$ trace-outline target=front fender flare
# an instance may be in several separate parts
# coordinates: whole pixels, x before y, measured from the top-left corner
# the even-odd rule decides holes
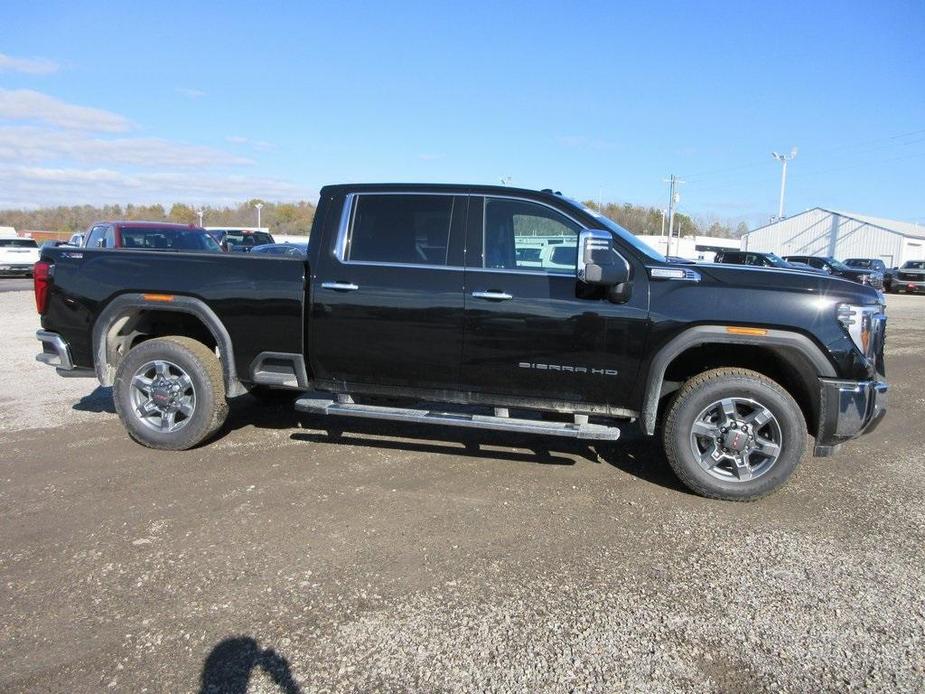
[[[808,336],[792,331],[769,329],[765,335],[750,335],[734,334],[727,331],[728,326],[718,325],[703,325],[689,328],[675,337],[663,346],[651,360],[647,378],[641,416],[642,430],[649,435],[655,434],[659,402],[667,368],[675,358],[690,348],[710,344],[744,344],[770,348],[782,352],[785,359],[792,359],[795,353],[820,377],[833,378],[837,375],[832,364],[820,348]]]

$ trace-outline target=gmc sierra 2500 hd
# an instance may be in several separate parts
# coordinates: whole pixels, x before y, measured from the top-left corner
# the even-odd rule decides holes
[[[873,429],[885,414],[886,388],[883,358],[885,318],[881,295],[871,287],[802,271],[669,262],[616,224],[558,193],[485,186],[371,184],[329,186],[321,191],[307,260],[232,254],[60,248],[44,250],[35,268],[35,293],[42,324],[39,360],[55,366],[62,375],[89,375],[112,387],[116,409],[131,437],[150,448],[186,449],[205,441],[223,424],[227,399],[255,389],[284,388],[304,391],[294,402],[297,410],[328,415],[402,420],[604,440],[618,439],[620,428],[636,423],[646,435],[659,433],[669,462],[680,479],[697,493],[722,499],[753,500],[779,487],[799,464],[811,431],[816,455],[831,455],[841,443]]]

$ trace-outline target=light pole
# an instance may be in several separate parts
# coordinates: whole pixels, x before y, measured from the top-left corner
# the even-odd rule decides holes
[[[779,203],[779,209],[777,221],[784,219],[784,201],[786,181],[787,163],[797,157],[798,149],[795,145],[788,156],[776,152],[772,152],[772,157],[782,163],[782,172]]]
[[[202,227],[203,225],[204,208],[200,207],[197,211],[199,220],[199,226]]]
[[[258,231],[261,227],[261,210],[264,205],[262,202],[257,202],[254,206],[257,211],[257,223]]]

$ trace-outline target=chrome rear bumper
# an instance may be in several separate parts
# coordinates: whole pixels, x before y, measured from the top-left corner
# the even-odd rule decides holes
[[[54,366],[63,370],[70,370],[74,368],[68,345],[59,334],[53,332],[42,330],[36,332],[36,338],[42,343],[43,351],[36,356],[36,360],[43,363]]]

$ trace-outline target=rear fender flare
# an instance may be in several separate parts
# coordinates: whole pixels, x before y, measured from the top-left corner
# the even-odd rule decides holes
[[[121,294],[111,301],[99,315],[94,325],[92,334],[93,342],[94,365],[98,380],[104,386],[112,385],[114,374],[109,362],[106,337],[113,324],[122,317],[139,309],[185,313],[196,317],[206,326],[218,347],[227,396],[236,396],[246,392],[237,375],[231,338],[220,319],[206,303],[195,297],[176,295],[169,301],[153,301],[146,299],[144,294],[137,293]]]

